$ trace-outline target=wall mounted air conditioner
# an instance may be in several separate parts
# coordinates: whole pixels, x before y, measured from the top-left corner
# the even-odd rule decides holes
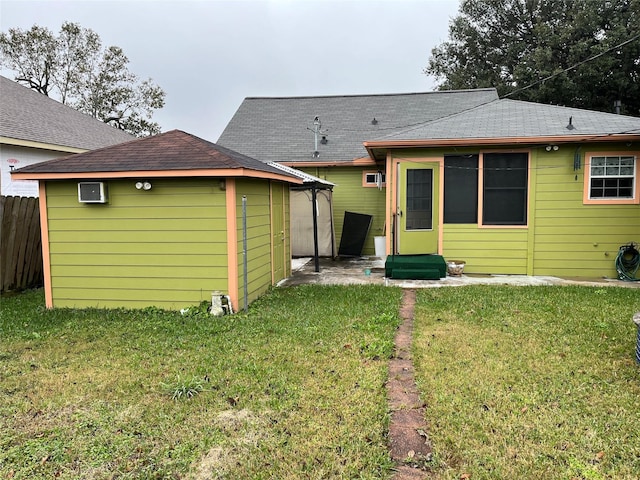
[[[80,203],[107,203],[107,185],[103,182],[78,182],[78,199]]]

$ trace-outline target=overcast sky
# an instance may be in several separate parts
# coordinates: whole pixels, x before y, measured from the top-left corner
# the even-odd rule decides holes
[[[101,37],[103,44],[120,46],[130,60],[130,70],[142,78],[152,78],[166,93],[166,106],[153,116],[165,131],[177,128],[215,142],[244,98],[252,96],[290,96],[399,93],[432,91],[435,81],[422,73],[432,48],[447,39],[449,20],[457,14],[459,0],[316,1],[296,0],[282,1],[216,0],[185,1],[171,0],[83,0],[69,1],[47,0],[0,0],[0,27],[4,33],[10,28],[28,29],[35,24],[47,27],[57,34],[63,21],[71,21],[93,30]]]

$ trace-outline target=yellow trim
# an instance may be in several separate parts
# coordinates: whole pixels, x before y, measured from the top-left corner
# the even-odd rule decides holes
[[[229,297],[234,311],[237,312],[239,307],[239,287],[237,229],[236,186],[236,182],[234,178],[227,178],[226,183],[227,236],[228,290]]]
[[[539,162],[540,149],[535,149],[530,152],[529,159],[528,181],[529,183],[528,193],[527,216],[528,225],[527,238],[527,275],[534,276],[534,271],[536,248],[536,223],[537,193],[538,189],[537,169]],[[530,188],[532,184],[535,188]]]
[[[619,205],[640,204],[640,179],[639,164],[640,152],[585,152],[585,167],[583,185],[583,205]],[[591,158],[595,156],[634,156],[634,170],[635,174],[634,197],[630,199],[593,199],[589,198],[591,174]]]
[[[389,255],[394,247],[392,244],[393,236],[392,234],[395,228],[392,213],[395,209],[394,197],[398,197],[394,195],[395,189],[395,183],[393,163],[393,159],[390,152],[388,150],[386,161],[386,179],[391,188],[386,188],[385,197],[386,195],[386,221],[385,225],[386,237],[386,254]]]
[[[480,151],[478,163],[478,228],[487,229],[525,229],[529,228],[530,211],[531,173],[531,150],[528,149],[524,150],[509,150],[508,153],[527,153],[527,217],[525,225],[485,225],[483,222],[483,200],[484,158],[484,154],[491,153],[504,153],[504,150],[494,150]]]
[[[185,177],[245,177],[276,180],[291,183],[302,184],[304,180],[294,177],[242,168],[237,169],[204,169],[182,170],[150,170],[111,172],[89,172],[67,173],[34,173],[17,171],[12,173],[12,178],[20,180],[47,180],[80,179],[119,178],[135,178],[146,177],[150,178]]]
[[[53,308],[52,282],[51,273],[50,244],[49,245],[48,225],[47,206],[46,187],[44,182],[39,182],[39,210],[41,229],[41,237],[43,264],[44,290],[45,292],[45,304],[47,308]]]
[[[7,137],[0,136],[0,144],[26,147],[40,149],[72,153],[79,153],[86,152],[87,149],[52,144],[34,141],[24,140]]]

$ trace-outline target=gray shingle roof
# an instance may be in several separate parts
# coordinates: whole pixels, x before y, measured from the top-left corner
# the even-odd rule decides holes
[[[446,116],[498,99],[495,89],[470,90],[380,95],[328,96],[306,97],[248,97],[242,103],[218,140],[219,144],[266,162],[303,162],[307,161],[344,162],[368,156],[362,141],[375,139],[407,127]],[[321,119],[321,132],[326,133],[327,143],[323,144],[318,141],[319,158],[313,158],[315,145],[313,120],[317,116]]]
[[[506,99],[502,99],[481,105],[466,111],[409,128],[399,132],[395,132],[379,140],[420,140],[443,139],[513,138],[525,138],[567,136],[599,136],[631,133],[640,134],[640,118],[581,109],[549,105]],[[572,129],[567,129],[571,117]]]
[[[39,174],[76,174],[81,179],[83,174],[92,173],[135,172],[151,172],[197,170],[239,170],[243,169],[291,178],[294,183],[300,182],[299,177],[242,154],[179,130],[173,130],[161,134],[52,160],[24,167],[13,172],[33,174],[35,178]]]
[[[19,84],[0,75],[0,136],[19,140],[36,142],[58,146],[62,149],[69,147],[89,150],[132,140],[133,136],[104,123],[90,116],[77,111],[53,99]]]

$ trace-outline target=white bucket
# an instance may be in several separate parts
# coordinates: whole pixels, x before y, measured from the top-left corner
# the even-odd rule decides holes
[[[386,256],[386,236],[375,236],[374,239],[375,255],[376,257],[385,258]]]

